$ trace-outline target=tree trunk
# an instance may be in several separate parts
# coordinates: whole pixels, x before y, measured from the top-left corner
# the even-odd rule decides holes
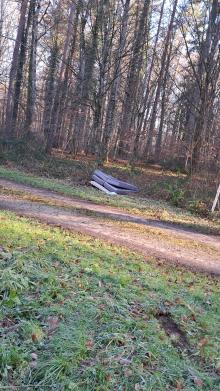
[[[137,33],[135,39],[127,80],[126,87],[125,99],[123,107],[122,119],[121,124],[121,128],[119,132],[120,144],[120,153],[126,156],[128,151],[126,151],[126,144],[125,140],[131,139],[133,122],[133,117],[134,107],[136,104],[136,100],[139,82],[140,73],[142,65],[143,59],[143,49],[148,31],[148,20],[149,12],[150,0],[145,0],[144,3],[142,13],[141,15]]]
[[[102,143],[102,149],[101,160],[103,161],[108,158],[109,148],[109,143],[111,136],[113,132],[114,124],[115,111],[116,107],[116,102],[118,91],[120,80],[122,58],[126,43],[126,38],[128,23],[130,0],[126,0],[126,2],[124,6],[124,10],[122,20],[122,24],[119,43],[116,54],[115,63],[113,74],[113,79],[110,91],[110,94],[108,102],[104,131]]]
[[[220,28],[219,11],[219,0],[213,0],[212,4],[205,41],[201,44],[201,48],[198,69],[199,78],[201,81],[200,98],[198,108],[198,112],[194,135],[193,138],[192,163],[192,167],[195,171],[199,164],[202,147],[213,120],[209,114],[213,106],[219,73],[220,58],[219,53]],[[208,124],[208,118],[210,119]]]
[[[86,46],[84,33],[88,16],[89,18],[88,8],[86,12],[86,16],[82,18],[81,45],[81,60],[76,91],[76,96],[79,101],[75,119],[75,123],[73,137],[71,144],[74,148],[74,154],[78,153],[80,142],[80,136],[83,136],[86,122],[88,108],[91,104],[91,96],[93,88],[93,79],[94,67],[97,53],[98,41],[98,34],[101,20],[100,19],[100,6],[96,11],[95,19],[94,24],[92,30],[92,35],[91,40],[87,48]]]
[[[154,157],[156,161],[160,161],[161,148],[163,132],[163,129],[165,117],[166,100],[167,94],[166,96],[166,91],[168,79],[168,73],[170,65],[171,54],[173,45],[172,42],[171,42],[167,59],[164,72],[164,76],[162,88],[161,110],[160,117],[160,121],[156,142],[155,149],[155,153]]]
[[[25,130],[25,134],[29,135],[31,128],[34,116],[36,99],[36,62],[37,58],[38,26],[38,18],[40,7],[40,1],[35,0],[31,0],[30,6],[32,14],[32,23],[31,44],[30,53],[29,66],[28,85],[27,100],[26,111]]]
[[[156,93],[152,110],[150,123],[148,132],[146,148],[145,149],[145,154],[146,158],[148,158],[151,152],[152,142],[154,133],[157,114],[157,110],[160,97],[164,72],[165,64],[166,63],[169,46],[174,23],[178,0],[175,0],[174,3],[171,17],[165,41],[164,48],[162,55],[160,70],[158,78],[157,83]]]
[[[53,39],[53,44],[51,49],[51,53],[48,66],[48,74],[46,82],[45,93],[45,104],[43,122],[43,126],[45,138],[46,142],[45,151],[50,154],[52,149],[54,136],[54,130],[51,125],[52,123],[52,110],[54,102],[55,94],[55,85],[57,66],[58,62],[59,48],[58,39],[59,41],[58,35],[58,31],[60,20],[60,2],[53,11],[54,17],[54,22],[55,28]]]
[[[51,125],[55,134],[58,135],[59,129],[59,125],[61,124],[62,120],[65,110],[60,110],[64,108],[64,102],[66,97],[68,84],[69,69],[72,59],[73,54],[75,49],[76,37],[76,32],[78,21],[78,6],[72,3],[70,9],[66,34],[66,37],[63,50],[61,64],[55,95],[52,113],[52,120]],[[74,19],[75,14],[75,18],[74,27],[72,27]]]
[[[132,165],[138,157],[139,144],[139,140],[142,133],[142,130],[145,129],[146,124],[148,116],[150,109],[152,98],[152,92],[150,95],[150,84],[152,77],[152,75],[155,64],[158,43],[162,20],[164,12],[164,8],[166,0],[163,0],[162,3],[160,11],[160,15],[157,28],[156,36],[153,48],[152,60],[151,58],[149,72],[146,68],[146,72],[148,72],[146,86],[143,97],[143,101],[139,110],[140,114],[138,119],[135,139],[134,144],[134,148],[133,153],[131,159]]]
[[[18,72],[19,61],[21,66],[21,48],[24,53],[24,48],[21,44],[24,42],[25,30],[26,20],[26,16],[28,5],[29,0],[22,0],[20,12],[20,16],[15,44],[13,54],[9,78],[8,93],[7,97],[6,110],[6,114],[4,134],[6,139],[10,139],[14,138],[14,130],[12,126],[13,109],[16,99],[15,85],[17,80],[17,90],[18,88],[18,77],[19,77],[18,73],[21,73],[21,70]]]
[[[4,9],[5,5],[5,0],[0,0],[0,60],[2,56],[2,43],[3,27],[4,19],[5,7]]]

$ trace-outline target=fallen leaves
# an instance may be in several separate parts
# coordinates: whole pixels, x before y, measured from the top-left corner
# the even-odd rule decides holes
[[[124,366],[130,365],[132,361],[131,360],[122,358],[122,359],[119,360],[119,363],[122,365],[126,365]]]
[[[31,336],[32,341],[35,343],[39,341],[39,339],[37,335],[38,334],[34,334],[34,332]]]
[[[132,376],[133,375],[133,371],[130,369],[126,368],[124,371],[124,376],[127,378]]]
[[[47,320],[48,326],[48,334],[51,334],[52,333],[58,328],[60,321],[59,317],[55,316],[52,316],[48,317],[48,322]]]
[[[109,374],[108,373],[105,377],[105,379],[107,382],[111,382],[112,380],[112,376]]]
[[[178,380],[177,379],[176,383],[175,387],[176,385],[175,391],[180,391],[184,390],[184,385],[182,380]]]
[[[199,387],[202,387],[203,386],[203,382],[200,378],[196,377],[193,379],[194,384]]]
[[[201,348],[207,345],[208,343],[208,342],[207,338],[202,338],[198,343],[198,347]]]
[[[106,309],[106,305],[104,304],[99,304],[98,307],[101,311],[104,311]]]
[[[92,339],[90,339],[86,341],[85,345],[88,350],[92,350],[92,349],[94,345],[94,343]]]
[[[36,353],[32,353],[31,356],[32,360],[36,361],[38,358],[38,357]]]
[[[30,367],[34,369],[38,366],[37,365],[38,355],[37,354],[33,352],[32,354],[31,352],[31,358]]]

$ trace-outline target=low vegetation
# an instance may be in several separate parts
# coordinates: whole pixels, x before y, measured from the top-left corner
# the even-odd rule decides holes
[[[39,391],[54,390],[81,390],[85,391],[130,390],[182,390],[189,391],[198,390],[219,391],[220,351],[218,328],[220,318],[219,309],[219,281],[205,276],[166,266],[153,260],[146,259],[123,249],[109,246],[93,239],[50,228],[6,212],[0,212],[0,235],[1,239],[0,258],[1,277],[0,290],[1,303],[0,328],[2,337],[0,351],[0,388],[23,389],[32,390],[34,385]]]

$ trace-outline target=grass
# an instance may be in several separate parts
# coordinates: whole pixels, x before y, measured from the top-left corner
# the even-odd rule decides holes
[[[124,249],[106,245],[97,240],[63,231],[59,229],[53,229],[7,212],[0,212],[0,270],[0,296],[1,302],[0,325],[1,336],[0,355],[0,388],[33,390],[34,385],[39,391],[56,390],[105,391],[109,390],[126,391],[142,390],[147,391],[181,390],[188,391],[198,390],[219,391],[220,355],[219,326],[220,317],[219,308],[219,294],[220,282],[204,275],[194,274],[181,269],[158,264],[154,260],[146,259]]]
[[[190,227],[200,232],[209,233],[220,234],[220,221],[217,217],[207,218],[202,218],[182,209],[172,206],[165,202],[153,200],[148,198],[121,196],[114,197],[106,195],[88,186],[82,186],[66,182],[56,179],[51,179],[32,175],[15,169],[8,168],[0,165],[0,178],[8,179],[17,182],[35,187],[39,187],[43,189],[51,190],[70,197],[91,201],[97,204],[109,205],[136,215],[146,218],[160,220],[166,222],[179,224],[184,227]],[[20,197],[22,192],[19,192]]]

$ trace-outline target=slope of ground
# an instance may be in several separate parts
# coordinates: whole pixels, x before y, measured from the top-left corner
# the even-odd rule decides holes
[[[0,388],[16,391],[37,389],[39,391],[55,390],[102,391],[118,390],[129,391],[172,391],[176,390],[191,391],[219,391],[220,354],[219,333],[219,280],[180,269],[158,264],[147,255],[143,257],[119,248],[110,246],[90,238],[55,228],[48,227],[10,213],[0,211],[0,298],[1,302],[0,319],[1,342],[0,347]]]

